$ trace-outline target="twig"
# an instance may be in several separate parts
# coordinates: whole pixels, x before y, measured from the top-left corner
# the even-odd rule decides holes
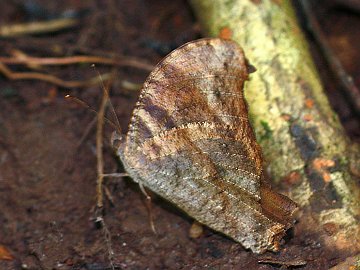
[[[96,218],[96,222],[100,222],[103,232],[107,247],[108,253],[108,258],[110,263],[111,269],[115,269],[113,261],[113,257],[114,253],[112,249],[111,235],[109,230],[106,225],[103,217],[101,213],[101,209],[103,208],[103,185],[104,175],[103,152],[103,131],[106,106],[108,102],[108,91],[105,91],[106,87],[104,86],[103,96],[101,102],[99,111],[97,115],[98,122],[97,120],[96,142],[97,162],[97,177],[96,206],[99,211],[100,209],[100,214],[98,214]],[[113,203],[112,197],[109,191],[105,189],[106,194],[108,197],[111,203]],[[99,75],[99,76],[101,80],[101,76]]]
[[[146,205],[148,212],[149,216],[149,220],[150,226],[152,230],[156,235],[157,233],[155,226],[153,214],[152,209],[152,203],[151,196],[146,192],[145,188],[142,183],[139,182],[139,185],[140,189],[145,196],[146,198]]]
[[[305,17],[306,15],[308,25],[308,29],[311,33],[319,46],[332,72],[337,78],[340,82],[347,97],[349,102],[357,114],[360,115],[360,91],[354,83],[352,78],[344,69],[342,65],[331,49],[327,41],[325,36],[321,30],[320,26],[312,11],[311,5],[308,0],[303,0],[299,2],[302,7]]]
[[[20,36],[30,34],[37,34],[44,33],[53,32],[73,27],[79,24],[79,20],[72,18],[60,18],[62,19],[57,19],[39,22],[35,22],[19,24],[8,25],[4,25],[0,27],[0,37],[6,38]]]
[[[7,64],[15,64],[38,65],[64,65],[84,63],[99,64],[111,65],[120,66],[125,66],[132,67],[149,71],[153,70],[154,66],[134,57],[120,57],[108,58],[97,56],[79,56],[63,57],[45,58],[25,56],[20,57],[0,57],[0,63]]]
[[[1,63],[0,64],[0,72],[7,78],[11,80],[39,80],[48,82],[64,88],[69,88],[84,87],[88,86],[97,85],[101,82],[98,76],[92,78],[88,80],[82,81],[66,81],[52,75],[35,72],[15,72],[11,71],[8,67]],[[112,74],[108,73],[102,75],[103,80],[107,81],[112,78]]]
[[[106,106],[108,99],[108,95],[106,91],[104,91],[100,107],[97,118],[98,119],[97,123],[96,140],[97,164],[97,193],[96,191],[97,199],[96,201],[98,209],[103,207],[103,196],[102,187],[104,176],[104,172],[103,167],[104,169],[103,160],[103,134],[104,118]]]
[[[11,55],[16,58],[19,59],[25,59],[29,56],[27,54],[22,51],[18,49],[15,49],[11,50]],[[26,63],[26,66],[30,69],[36,70],[40,70],[42,67],[39,65],[38,64]]]

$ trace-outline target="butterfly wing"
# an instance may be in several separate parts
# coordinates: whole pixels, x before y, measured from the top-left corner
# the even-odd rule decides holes
[[[274,237],[283,233],[285,226],[264,215],[260,202],[261,198],[262,159],[260,150],[248,119],[247,105],[243,95],[243,85],[248,76],[246,61],[242,49],[233,41],[218,39],[202,39],[185,45],[174,51],[158,64],[145,83],[133,114],[125,142],[118,151],[126,169],[135,181],[140,182],[158,194],[177,205],[191,216],[210,227],[230,236],[255,252],[261,252],[267,249],[275,249]]]

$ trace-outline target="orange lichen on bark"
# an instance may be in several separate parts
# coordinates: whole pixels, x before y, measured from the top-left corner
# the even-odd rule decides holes
[[[313,99],[307,98],[305,101],[305,106],[310,109],[313,108],[314,104],[314,103]]]
[[[334,167],[335,166],[335,162],[333,160],[318,158],[317,158],[313,160],[312,165],[313,169],[319,173],[322,177],[324,181],[325,182],[327,183],[331,181],[331,176],[329,172],[328,173],[328,168]]]
[[[304,120],[308,122],[313,120],[313,117],[309,114],[305,114],[303,117]]]
[[[233,34],[231,29],[228,27],[223,27],[220,31],[219,36],[220,38],[225,39],[230,39],[232,38],[232,34]]]
[[[283,178],[283,182],[287,184],[288,185],[294,185],[299,183],[301,179],[301,175],[300,173],[296,171],[293,171],[291,172]]]

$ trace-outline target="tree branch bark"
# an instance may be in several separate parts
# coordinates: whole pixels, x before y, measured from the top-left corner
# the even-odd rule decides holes
[[[346,136],[337,116],[332,110],[325,94],[305,40],[297,23],[295,13],[289,1],[261,0],[212,0],[191,0],[190,2],[207,35],[217,36],[221,33],[232,32],[232,38],[242,46],[250,63],[258,69],[251,76],[246,85],[245,94],[249,105],[250,117],[266,160],[269,174],[280,184],[289,188],[289,196],[300,205],[302,210],[299,222],[295,227],[295,237],[314,236],[327,251],[345,255],[356,254],[360,252],[360,228],[359,224],[360,204],[360,189],[357,181],[359,176],[352,174],[351,166],[360,162],[360,150],[358,145],[352,145]]]

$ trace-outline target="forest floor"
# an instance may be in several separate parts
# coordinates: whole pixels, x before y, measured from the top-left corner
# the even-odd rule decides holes
[[[206,228],[198,239],[190,239],[189,232],[193,220],[153,193],[152,209],[157,235],[151,230],[145,196],[130,178],[105,180],[105,184],[114,201],[105,200],[104,211],[105,228],[98,228],[94,223],[96,200],[96,116],[88,109],[63,97],[68,94],[79,98],[95,109],[99,108],[103,91],[101,85],[73,88],[63,87],[39,80],[10,80],[0,75],[0,269],[85,269],[89,270],[118,269],[278,269],[282,263],[257,263],[262,259],[275,257],[290,262],[301,258],[308,263],[296,269],[327,269],[339,263],[341,258],[327,254],[321,249],[321,245],[309,236],[293,238],[290,231],[280,254],[256,255],[224,236]],[[103,1],[88,0],[84,1],[71,0],[55,1],[18,1],[14,4],[0,2],[0,25],[51,18],[70,12],[81,13],[80,24],[75,27],[51,33],[0,39],[0,56],[8,56],[15,51],[38,57],[57,57],[77,55],[115,56],[136,57],[142,63],[154,65],[167,53],[186,42],[201,37],[201,31],[186,1],[145,0]],[[360,86],[360,14],[345,8],[317,6],[316,13],[330,43],[348,73],[352,75],[356,84]],[[122,128],[125,132],[142,83],[149,73],[148,68],[140,68],[97,64],[98,73],[116,72],[110,88],[110,95]],[[339,83],[333,76],[310,38],[313,54],[333,108],[338,114],[350,139],[355,142],[360,142],[360,118],[352,111]],[[52,74],[65,80],[86,80],[99,75],[89,64],[80,63],[73,65],[38,67],[22,65],[8,65],[13,71],[24,72],[34,68],[36,72]],[[116,160],[110,144],[112,126],[106,126],[104,140],[104,160],[106,173],[122,172],[121,164]]]

